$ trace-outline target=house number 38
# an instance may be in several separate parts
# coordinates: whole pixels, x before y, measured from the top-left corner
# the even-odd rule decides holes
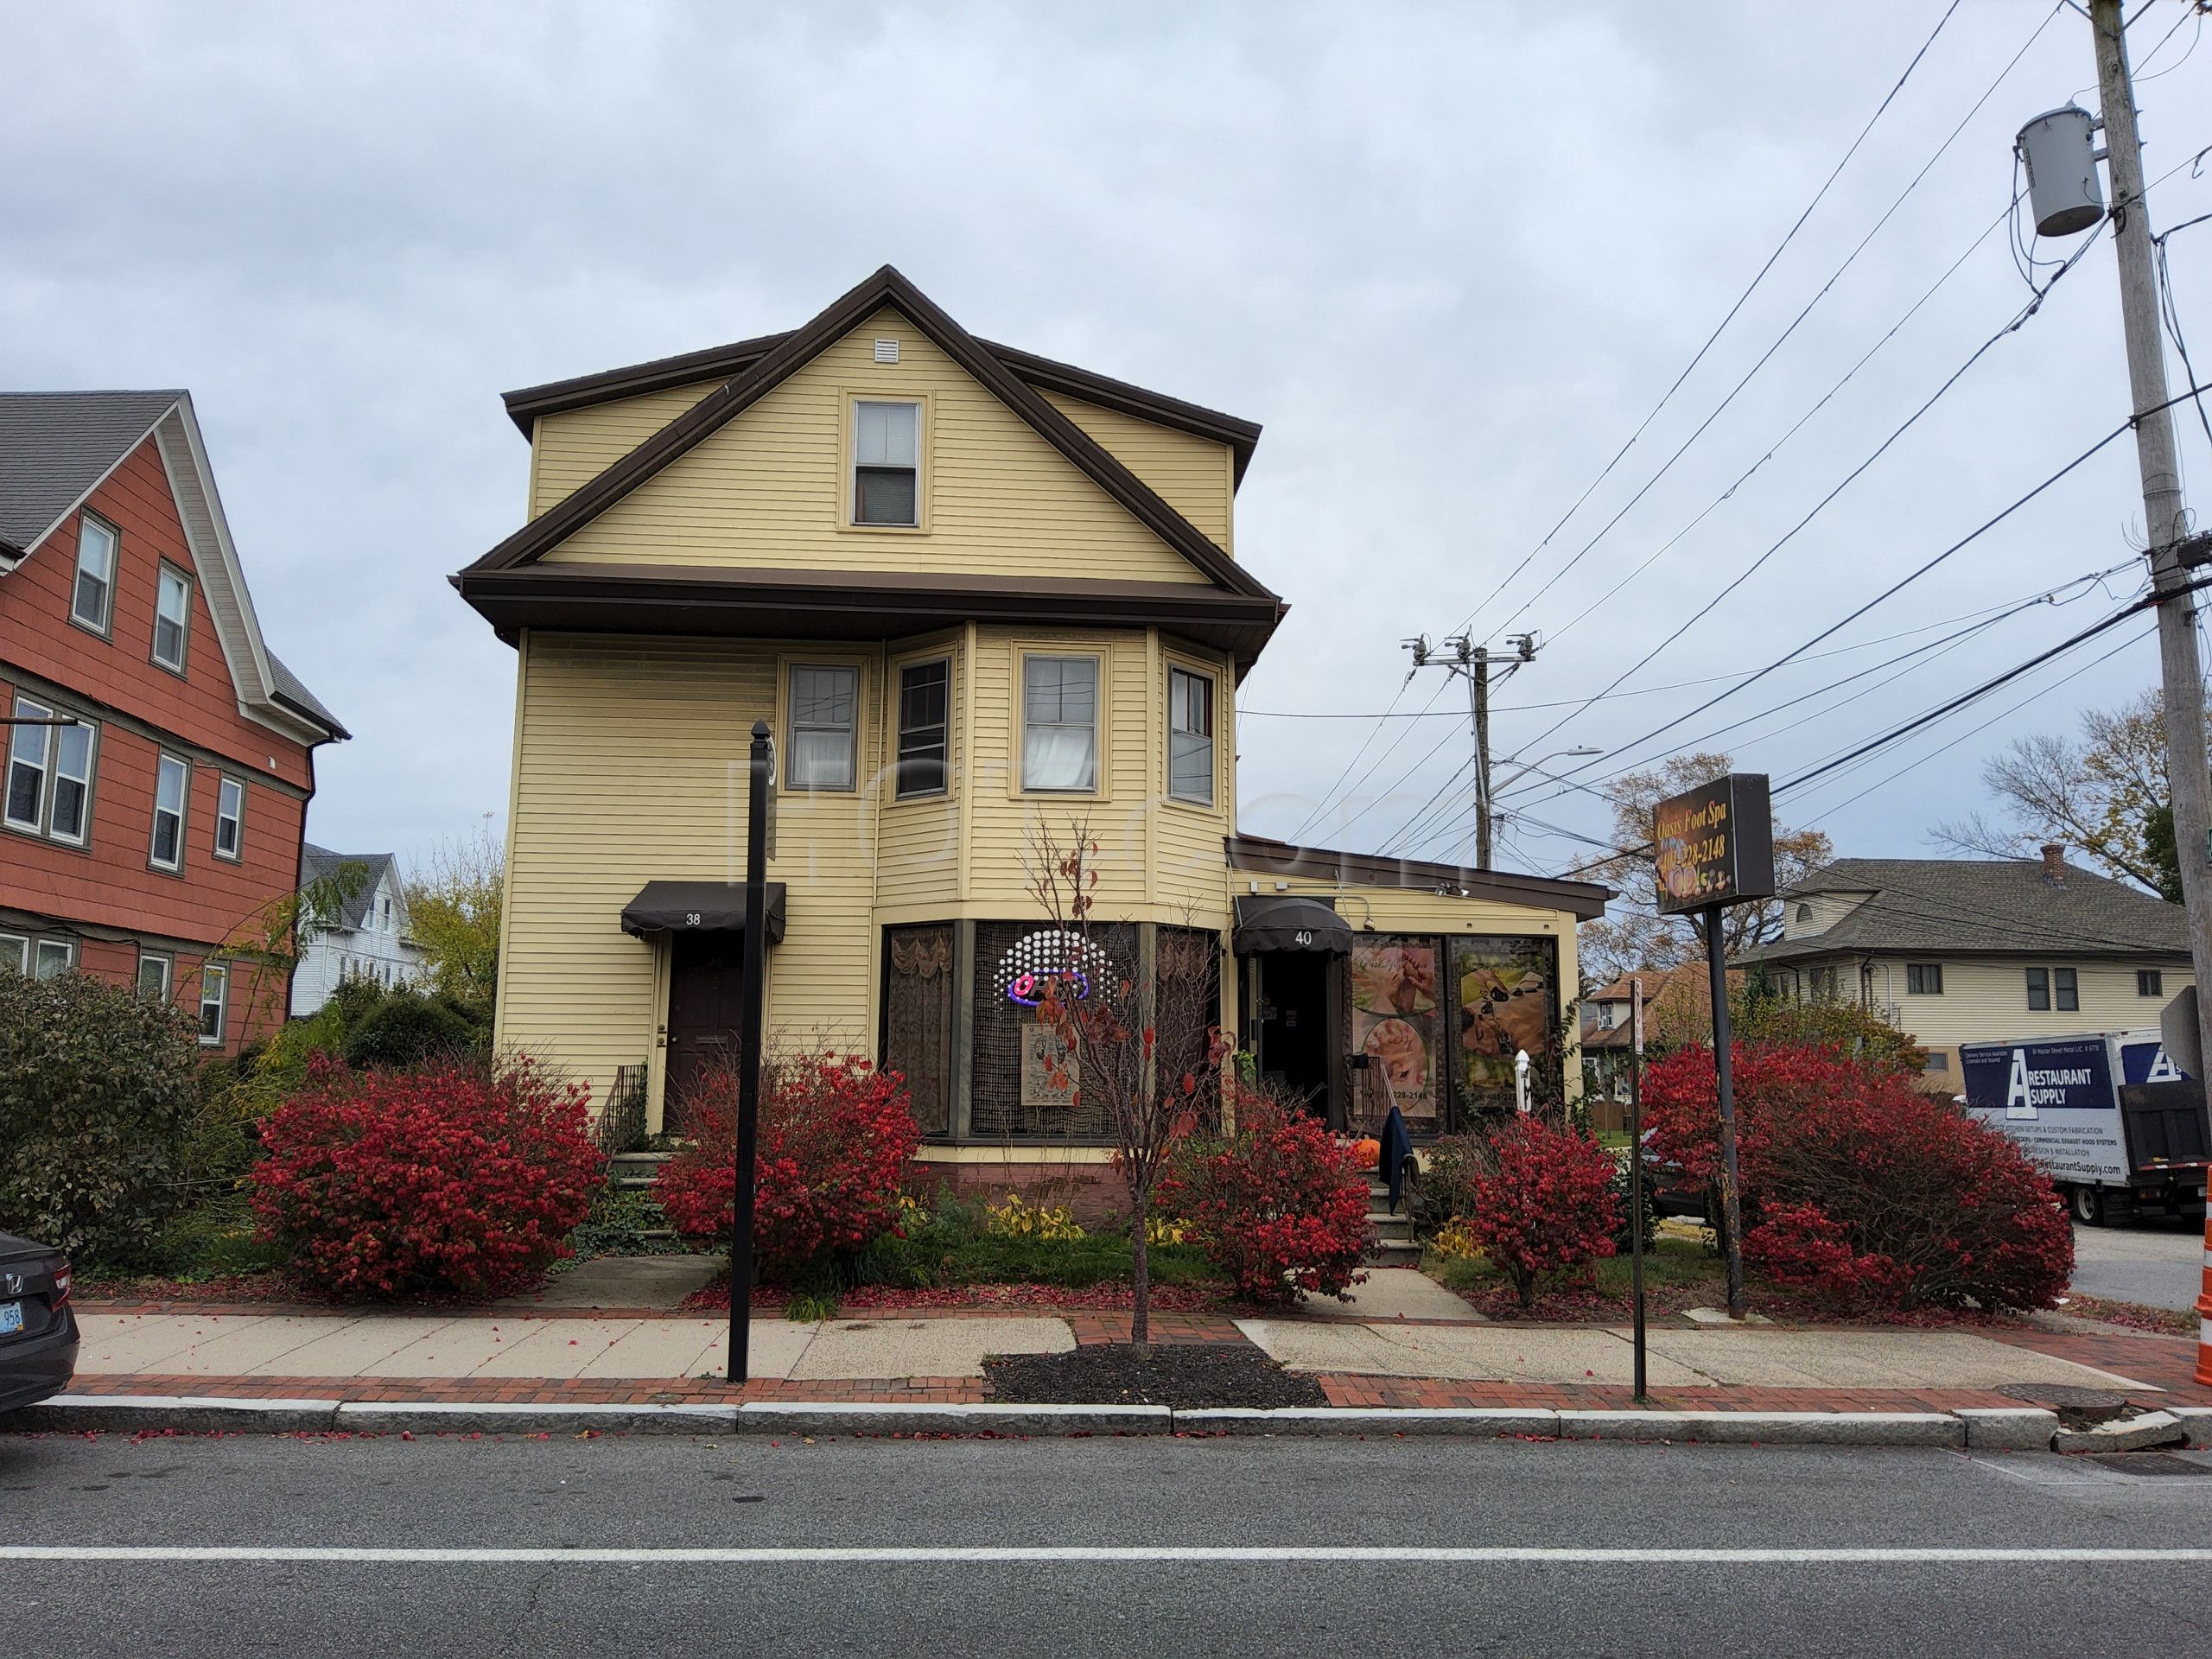
[[[701,912],[687,912],[685,919],[687,927],[696,927],[701,925],[702,918]]]

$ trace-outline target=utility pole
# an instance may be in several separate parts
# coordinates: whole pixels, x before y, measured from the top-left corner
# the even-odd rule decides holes
[[[2125,37],[2121,0],[2090,0],[2112,194],[2120,287],[2153,590],[2164,596],[2157,607],[2169,778],[2177,849],[2197,996],[2200,1053],[2212,1052],[2212,872],[2211,867],[2212,782],[2208,769],[2194,594],[2189,589],[2182,543],[2189,537],[2163,354],[2157,286],[2137,119]]]
[[[1438,665],[1467,680],[1470,699],[1471,726],[1474,751],[1474,803],[1476,812],[1476,868],[1491,869],[1495,820],[1491,780],[1491,752],[1489,735],[1490,702],[1494,658],[1488,645],[1478,645],[1464,633],[1442,642],[1452,655],[1438,656],[1426,634],[1405,642],[1414,654],[1414,670]],[[1506,644],[1514,648],[1497,679],[1498,684],[1534,659],[1541,645],[1537,634],[1509,636]]]

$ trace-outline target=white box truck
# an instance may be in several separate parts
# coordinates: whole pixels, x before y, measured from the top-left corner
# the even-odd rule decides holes
[[[2094,1225],[2150,1209],[2191,1213],[2203,1206],[2212,1148],[2203,1087],[2169,1059],[2157,1029],[1961,1046],[1966,1109],[2013,1140],[2053,1180],[2075,1220]]]

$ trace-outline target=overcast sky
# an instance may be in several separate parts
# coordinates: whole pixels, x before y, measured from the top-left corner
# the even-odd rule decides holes
[[[1402,688],[1407,634],[1449,634],[1538,546],[1645,417],[1796,220],[1942,15],[1940,3],[1020,6],[60,6],[0,0],[0,385],[16,389],[188,385],[269,639],[356,734],[321,756],[310,836],[347,849],[415,852],[505,808],[514,659],[443,581],[521,522],[528,448],[500,410],[501,391],[793,326],[888,260],[975,331],[1261,422],[1267,429],[1239,499],[1237,554],[1294,607],[1241,698],[1279,714],[1379,714]],[[2126,383],[2109,241],[1738,591],[1600,703],[1545,728],[1645,655],[1809,512],[2030,298],[2001,226],[2019,124],[2093,90],[2088,23],[2040,0],[1965,0],[1832,189],[1673,402],[1476,625],[1493,642],[1533,626],[1552,641],[1498,696],[1497,754],[1622,745],[1694,705],[1820,632],[2068,462],[2125,417]],[[1821,648],[1925,631],[1783,671],[1647,747],[1762,715],[1713,743],[1781,779],[1924,709],[2107,613],[2137,582],[2063,585],[2126,560],[2141,531],[2133,446],[2125,441]],[[2155,681],[2145,618],[1842,778],[1789,797],[1781,816],[1823,824],[1846,855],[1925,854],[1928,826],[1974,807],[1980,761],[2018,733],[2057,729]],[[2212,137],[2212,60],[2183,0],[2151,0],[2133,29],[2150,175],[2160,227],[2212,211],[2212,167],[2186,164]],[[1306,838],[1370,849],[1464,786],[1465,724],[1434,715],[1391,721]],[[1331,791],[1374,722],[1253,716],[1240,734],[1245,826],[1289,834]],[[1673,467],[1563,575],[1824,285],[2041,23],[2041,35],[1788,341]],[[2174,291],[2202,372],[2212,373],[2212,223],[2173,238]],[[1951,634],[1987,607],[2053,588],[2067,599],[1776,713],[1775,705]],[[1513,804],[1563,829],[1602,834],[1604,802],[1546,785]],[[1522,818],[1499,861],[1556,871],[1588,849]],[[1776,444],[1964,253],[1967,258],[1824,408]],[[1464,692],[1432,671],[1396,708],[1464,709]],[[2192,483],[2212,490],[2212,449],[2192,416],[2181,431]],[[1463,810],[1420,843],[1433,856],[1463,847]]]

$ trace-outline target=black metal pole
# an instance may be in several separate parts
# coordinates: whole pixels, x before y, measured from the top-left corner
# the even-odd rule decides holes
[[[1708,950],[1721,1161],[1722,1224],[1726,1234],[1728,1312],[1732,1319],[1742,1319],[1746,1313],[1742,1271],[1740,1184],[1732,1083],[1732,1036],[1727,990],[1722,906],[1713,906],[1705,912],[1707,945]]]
[[[759,1106],[761,1075],[766,963],[766,825],[772,762],[770,728],[764,719],[753,725],[747,792],[747,823],[733,1234],[731,1242],[729,1378],[742,1384],[749,1376],[749,1325],[753,1270],[753,1228]]]
[[[1641,978],[1630,981],[1631,1033],[1628,1122],[1630,1163],[1634,1399],[1641,1404],[1647,1397],[1647,1336],[1643,1240],[1646,1210],[1641,1117],[1641,1073],[1644,1036]]]

